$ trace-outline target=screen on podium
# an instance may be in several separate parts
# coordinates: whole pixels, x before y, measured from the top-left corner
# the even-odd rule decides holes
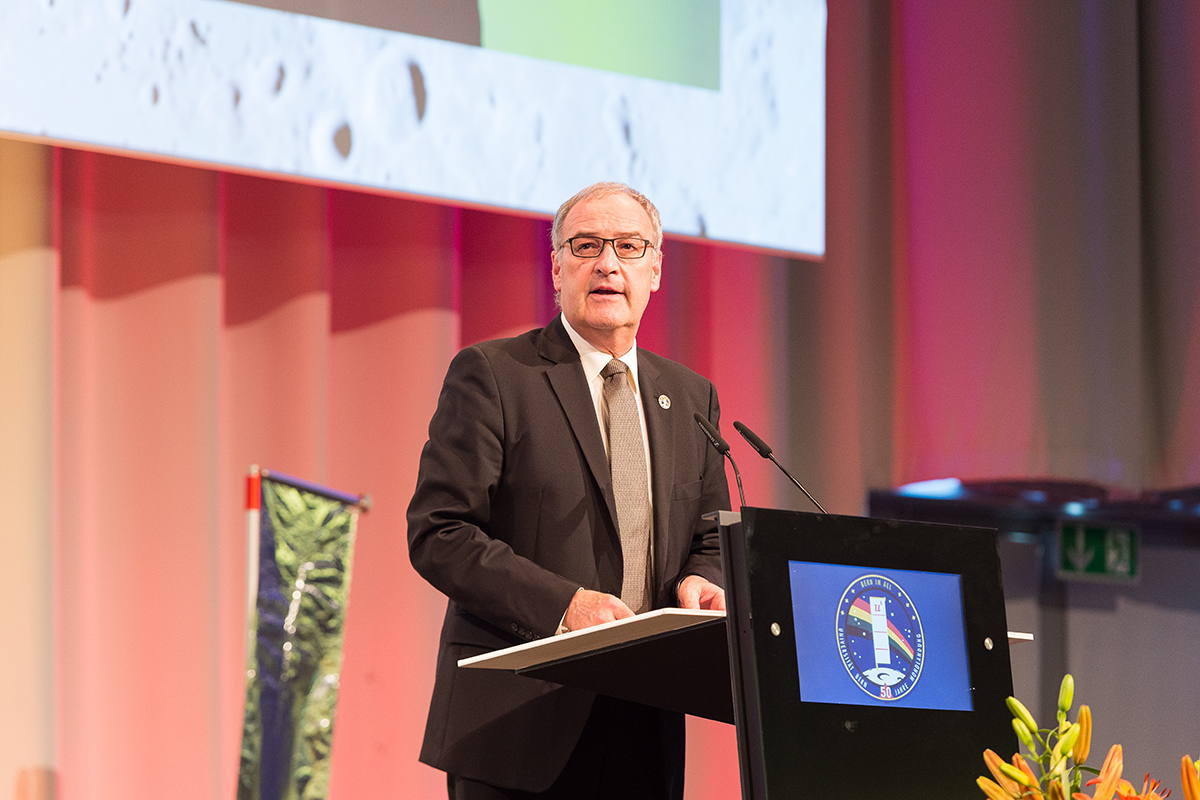
[[[864,569],[860,567],[790,560],[790,583],[801,701],[808,702],[972,711],[972,700],[959,575],[924,571]]]

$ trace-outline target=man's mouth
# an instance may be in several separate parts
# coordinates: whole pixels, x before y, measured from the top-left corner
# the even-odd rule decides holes
[[[622,294],[623,293],[609,287],[598,287],[592,290],[591,289],[591,294],[603,295],[607,295],[609,296]]]

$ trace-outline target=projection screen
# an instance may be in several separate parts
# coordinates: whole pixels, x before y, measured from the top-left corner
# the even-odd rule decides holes
[[[824,108],[826,8],[823,0],[399,0],[4,0],[0,10],[0,131],[38,139],[467,204],[548,214],[577,189],[596,180],[626,181],[655,199],[668,232],[817,256],[824,253]]]

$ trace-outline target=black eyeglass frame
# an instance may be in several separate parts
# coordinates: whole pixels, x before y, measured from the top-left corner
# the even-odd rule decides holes
[[[652,242],[639,237],[631,237],[627,236],[611,238],[607,238],[589,235],[579,235],[565,240],[561,246],[567,246],[574,257],[583,258],[598,258],[602,255],[605,243],[609,244],[617,258],[624,260],[636,260],[644,257],[648,249],[653,247]],[[586,255],[576,252],[574,242],[579,239],[583,239],[600,242],[600,248],[595,255]],[[641,242],[643,246],[642,250],[638,255],[624,256],[617,252],[616,245],[617,241],[634,242]]]

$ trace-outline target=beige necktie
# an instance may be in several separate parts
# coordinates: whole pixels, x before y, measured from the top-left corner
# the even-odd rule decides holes
[[[608,436],[610,455],[610,468],[616,504],[623,563],[623,581],[620,598],[637,614],[650,610],[651,601],[648,590],[647,567],[651,521],[646,462],[636,398],[626,374],[627,365],[617,359],[612,359],[601,372],[604,382],[603,391],[608,410]]]

